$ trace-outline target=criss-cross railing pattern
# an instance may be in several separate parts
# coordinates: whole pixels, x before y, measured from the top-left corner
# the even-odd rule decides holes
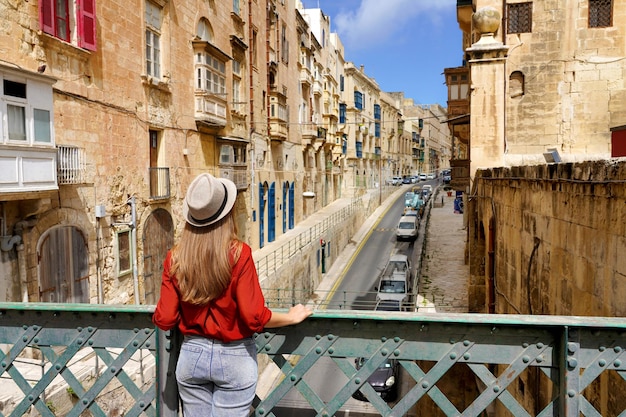
[[[611,408],[609,415],[626,415],[626,354],[622,351],[626,345],[626,321],[620,319],[574,318],[538,316],[460,315],[434,315],[420,316],[404,313],[374,317],[368,313],[326,311],[323,318],[307,326],[258,334],[257,342],[260,352],[268,354],[284,375],[268,394],[255,407],[256,416],[275,415],[270,412],[291,396],[290,407],[294,406],[292,391],[297,391],[295,406],[302,409],[313,408],[318,416],[332,416],[355,408],[347,405],[355,391],[360,390],[370,403],[370,411],[383,416],[429,415],[419,408],[426,398],[447,416],[478,416],[490,407],[503,408],[512,416],[606,416],[598,408],[599,376],[604,372],[616,385],[604,394]],[[386,359],[395,359],[400,363],[403,382],[399,401],[386,404],[366,381]],[[531,408],[525,403],[522,386],[535,384],[537,380],[550,397],[542,399],[535,398]],[[464,370],[471,378],[458,378],[459,389],[466,394],[464,401],[458,401],[450,383]],[[365,366],[358,368],[352,360],[357,357],[366,357]],[[330,388],[328,375],[342,383],[336,388]],[[461,385],[475,381],[481,381],[472,390]],[[317,370],[325,360],[332,365]],[[318,393],[332,391],[326,399]],[[467,399],[467,391],[474,391],[473,398]]]
[[[252,412],[259,417],[282,415],[281,408],[300,409],[302,415],[328,416],[374,414],[384,416],[421,415],[478,416],[487,411],[500,415],[525,416],[626,416],[626,320],[617,318],[459,314],[423,314],[337,310],[323,310],[316,313],[300,325],[266,331],[255,336],[263,370]],[[47,417],[91,415],[96,416],[178,416],[178,398],[173,375],[180,338],[175,334],[157,331],[150,321],[154,306],[122,306],[0,303],[0,416],[42,415]],[[397,400],[383,399],[369,381],[380,365],[390,360],[399,364]],[[357,391],[368,401],[359,401],[353,398]]]
[[[7,399],[10,416],[29,415],[33,406],[39,415],[52,417],[60,415],[79,416],[87,409],[92,416],[124,415],[129,416],[156,416],[155,373],[156,333],[148,315],[151,308],[131,310],[105,306],[49,305],[17,305],[12,309],[0,304],[0,343],[6,348],[0,349],[0,370],[2,382],[1,392]]]

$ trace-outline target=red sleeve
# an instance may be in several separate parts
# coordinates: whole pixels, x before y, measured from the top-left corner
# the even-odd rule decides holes
[[[235,295],[240,318],[250,330],[257,332],[261,332],[270,319],[272,314],[270,309],[266,307],[264,297],[260,286],[257,272],[252,257],[251,248],[244,243],[239,260],[235,266],[233,275],[238,281],[235,291]]]
[[[162,330],[169,330],[175,327],[180,320],[180,295],[171,275],[169,271],[171,263],[171,252],[168,252],[164,264],[160,296],[152,318],[153,323]]]

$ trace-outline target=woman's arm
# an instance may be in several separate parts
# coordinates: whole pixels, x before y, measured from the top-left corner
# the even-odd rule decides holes
[[[310,308],[305,306],[299,303],[298,305],[291,307],[287,313],[273,311],[270,319],[265,326],[267,328],[274,328],[297,324],[301,322],[314,313]]]

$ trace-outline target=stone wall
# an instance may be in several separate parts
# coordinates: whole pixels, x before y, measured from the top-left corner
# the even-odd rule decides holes
[[[597,316],[626,316],[626,305],[623,301],[626,296],[626,262],[621,255],[626,248],[626,186],[626,161],[599,161],[592,162],[491,169],[477,172],[473,193],[468,197],[470,209],[470,252],[473,263],[471,273],[477,286],[494,282],[495,303],[494,310],[498,313],[544,314]],[[484,245],[485,251],[476,250]]]
[[[626,316],[626,259],[623,255],[626,250],[626,160],[612,160],[489,169],[477,172],[472,193],[467,199],[469,231],[470,275],[470,311],[510,314],[601,316]],[[590,389],[595,392],[596,407],[602,411],[602,415],[613,415],[612,402],[607,389],[599,389],[613,384],[611,375],[603,375]],[[539,384],[537,392],[547,389]],[[525,403],[533,402],[532,398],[525,398]],[[529,380],[525,386],[532,387]]]

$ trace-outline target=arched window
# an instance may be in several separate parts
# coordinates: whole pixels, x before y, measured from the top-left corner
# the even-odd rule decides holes
[[[197,31],[196,35],[200,40],[208,42],[213,42],[213,37],[214,39],[213,32],[211,26],[209,22],[206,18],[201,18],[198,23],[197,27]]]
[[[511,98],[521,97],[525,94],[524,75],[521,71],[515,71],[511,73],[509,80],[509,94]]]

